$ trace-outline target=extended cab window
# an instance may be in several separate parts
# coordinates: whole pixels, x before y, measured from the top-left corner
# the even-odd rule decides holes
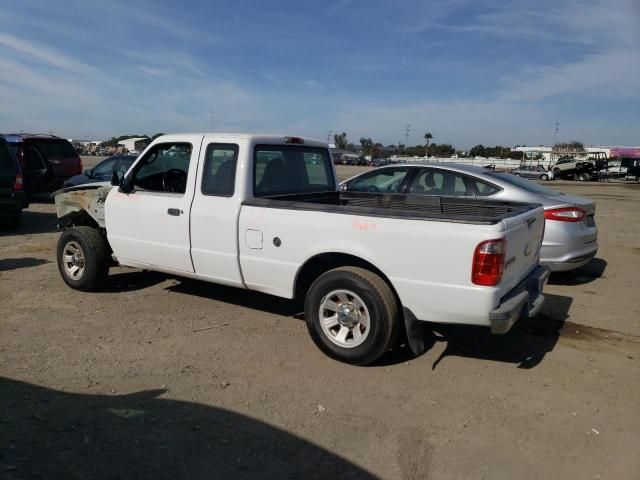
[[[210,144],[207,148],[205,155],[201,190],[204,195],[223,196],[231,197],[234,193],[235,176],[238,152],[238,146],[234,144]]]
[[[331,160],[327,149],[321,148],[292,145],[256,145],[254,152],[254,177],[253,190],[256,197],[271,195],[329,191],[335,190],[335,183]]]
[[[355,179],[348,184],[348,191],[383,193],[398,193],[403,182],[409,170],[408,168],[385,168],[361,176]]]
[[[146,153],[136,167],[133,176],[133,183],[136,188],[150,191],[161,192],[184,193],[186,189],[186,183],[192,149],[191,143],[164,143],[156,145]]]

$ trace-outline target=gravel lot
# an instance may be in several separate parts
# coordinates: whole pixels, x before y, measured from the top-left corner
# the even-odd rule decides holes
[[[640,285],[640,186],[636,184],[554,182],[555,189],[596,199],[600,249],[596,259],[577,272],[552,276],[544,309],[539,317],[504,336],[492,336],[482,329],[466,327],[435,327],[430,350],[415,359],[402,346],[372,367],[352,367],[328,359],[311,343],[297,305],[279,298],[131,269],[113,268],[108,287],[100,293],[80,293],[67,288],[57,273],[54,250],[57,241],[55,207],[45,199],[32,203],[18,232],[0,231],[0,478],[227,478],[550,479],[637,479],[640,468],[640,301],[637,290]],[[339,167],[341,179],[356,173],[357,167]]]

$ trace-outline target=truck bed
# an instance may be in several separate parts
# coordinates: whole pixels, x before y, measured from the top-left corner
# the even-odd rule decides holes
[[[314,193],[270,196],[245,200],[242,205],[284,209],[322,211],[330,213],[395,218],[490,225],[535,209],[540,205],[517,202],[509,202],[471,198],[370,193],[364,192],[345,192],[331,191]]]

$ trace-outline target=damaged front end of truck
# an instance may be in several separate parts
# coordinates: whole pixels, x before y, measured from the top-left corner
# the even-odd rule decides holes
[[[58,219],[58,227],[63,230],[74,226],[89,226],[97,228],[101,230],[105,228],[105,211],[104,207],[106,198],[112,187],[111,185],[93,185],[89,184],[80,186],[67,188],[56,191],[51,195],[55,198],[56,211]]]

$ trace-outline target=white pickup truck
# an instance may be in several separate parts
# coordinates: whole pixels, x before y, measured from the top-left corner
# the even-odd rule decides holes
[[[354,364],[370,364],[391,347],[398,332],[406,332],[413,352],[422,350],[421,321],[487,326],[495,333],[506,333],[518,318],[536,315],[543,303],[542,290],[549,272],[538,264],[545,220],[540,205],[470,199],[339,192],[333,163],[326,143],[297,137],[243,134],[182,134],[160,136],[147,148],[121,179],[114,174],[114,186],[82,186],[58,191],[55,198],[60,227],[64,229],[57,246],[58,268],[66,284],[77,290],[93,290],[106,283],[109,267],[116,264],[163,272],[304,301],[306,324],[315,344],[331,357]]]

